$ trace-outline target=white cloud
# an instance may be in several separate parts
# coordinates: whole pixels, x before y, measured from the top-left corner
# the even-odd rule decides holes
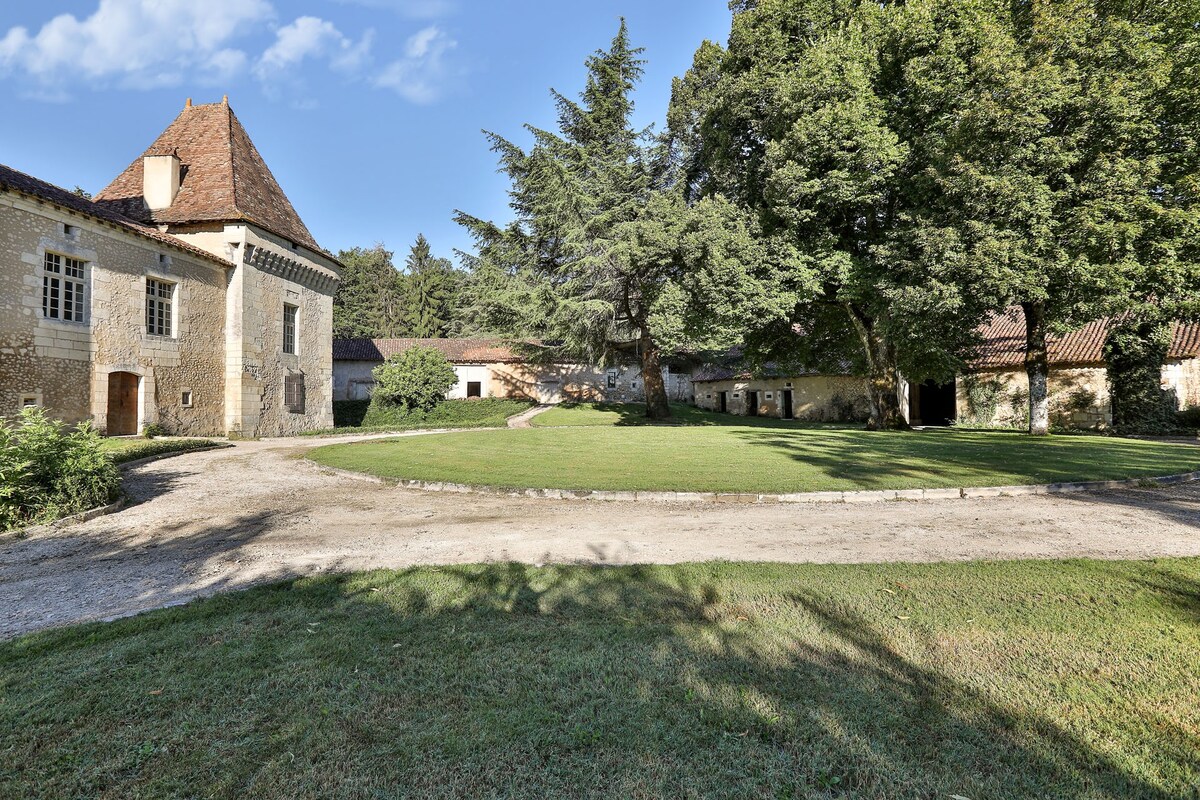
[[[255,66],[255,75],[263,80],[269,80],[279,74],[293,70],[304,60],[310,58],[327,58],[331,67],[344,72],[352,72],[362,67],[368,58],[374,32],[368,31],[357,43],[343,35],[332,22],[309,16],[303,16],[276,31],[276,40],[262,55]]]
[[[0,74],[21,73],[35,80],[31,93],[52,95],[62,91],[67,82],[114,83],[125,88],[152,88],[178,84],[189,76],[221,80],[245,67],[245,53],[228,46],[235,38],[272,17],[274,8],[265,0],[144,0],[100,0],[96,11],[82,19],[70,14],[57,15],[34,33],[23,27],[13,27],[0,40]]]
[[[457,46],[457,42],[436,26],[428,26],[410,37],[405,44],[403,57],[388,64],[374,81],[376,86],[393,90],[411,102],[422,104],[433,102],[440,96],[451,74],[445,55]]]

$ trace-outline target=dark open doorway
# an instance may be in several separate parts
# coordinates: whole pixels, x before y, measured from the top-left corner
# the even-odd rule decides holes
[[[106,432],[109,436],[137,435],[138,431],[138,404],[139,376],[126,372],[111,372],[108,377],[108,388]]]
[[[724,391],[719,392],[719,411],[722,413],[728,413],[728,392]]]
[[[467,383],[467,390],[466,394],[467,398],[482,398],[482,383],[479,381],[471,381]]]
[[[747,401],[747,414],[750,416],[759,416],[759,393],[756,391],[749,391],[746,393]]]
[[[956,404],[956,386],[954,382],[942,384],[930,380],[914,387],[914,404],[911,415],[918,424],[929,426],[945,426],[954,421],[957,415]]]
[[[793,392],[790,388],[781,391],[781,417],[784,419],[793,419],[794,415],[793,400]]]

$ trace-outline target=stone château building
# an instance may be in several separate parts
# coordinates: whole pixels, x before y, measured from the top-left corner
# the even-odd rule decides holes
[[[93,201],[0,165],[0,416],[34,404],[71,423],[89,419],[109,435],[136,434],[152,423],[176,434],[277,435],[332,425],[332,298],[338,282],[339,262],[319,247],[278,184],[226,100],[194,107],[190,100],[174,122]]]

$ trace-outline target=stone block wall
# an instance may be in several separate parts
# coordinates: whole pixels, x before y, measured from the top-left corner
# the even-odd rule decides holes
[[[109,373],[127,372],[138,376],[138,427],[158,422],[174,434],[223,434],[225,268],[207,259],[145,239],[131,232],[4,192],[0,201],[0,415],[16,414],[22,402],[35,398],[51,415],[72,423],[91,418],[102,431],[107,427]],[[85,261],[85,318],[81,323],[46,319],[42,311],[42,281],[46,251]],[[172,337],[150,337],[145,330],[146,277],[156,277],[174,284]],[[191,406],[184,405],[183,392],[190,392]]]

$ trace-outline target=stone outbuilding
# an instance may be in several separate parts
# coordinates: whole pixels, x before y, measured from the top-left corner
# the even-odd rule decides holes
[[[136,434],[152,423],[177,434],[279,435],[332,425],[332,298],[338,282],[339,262],[316,244],[226,101],[197,107],[190,103],[150,147],[92,201],[12,169],[0,166],[0,414],[11,415],[28,405],[44,406],[52,416],[74,423],[89,419],[109,435]]]
[[[709,365],[696,370],[692,377],[696,406],[707,410],[749,416],[757,416],[820,422],[865,420],[869,414],[869,405],[863,378],[843,374],[824,374],[801,372],[786,374],[769,365],[761,375],[733,366]]]
[[[633,364],[601,366],[564,362],[546,363],[536,357],[537,343],[526,344],[527,350],[498,339],[334,339],[333,346],[334,400],[361,400],[369,398],[375,383],[371,372],[391,356],[417,346],[430,347],[441,351],[453,365],[459,380],[448,396],[451,400],[481,397],[524,399],[549,404],[584,401],[632,402],[644,400],[645,396],[640,367]],[[693,395],[689,369],[667,366],[662,371],[670,400],[690,403]]]
[[[1020,424],[1027,413],[1028,381],[1024,365],[1026,328],[1024,317],[1019,308],[1012,308],[991,318],[981,331],[983,344],[977,357],[956,382],[956,401],[959,419],[968,424]],[[1067,334],[1049,337],[1049,395],[1052,422],[1063,427],[1101,428],[1112,424],[1112,415],[1106,365],[1103,355],[1104,343],[1115,321],[1102,318]],[[1200,406],[1200,323],[1174,323],[1166,362],[1162,368],[1162,388],[1174,394],[1178,409]]]

